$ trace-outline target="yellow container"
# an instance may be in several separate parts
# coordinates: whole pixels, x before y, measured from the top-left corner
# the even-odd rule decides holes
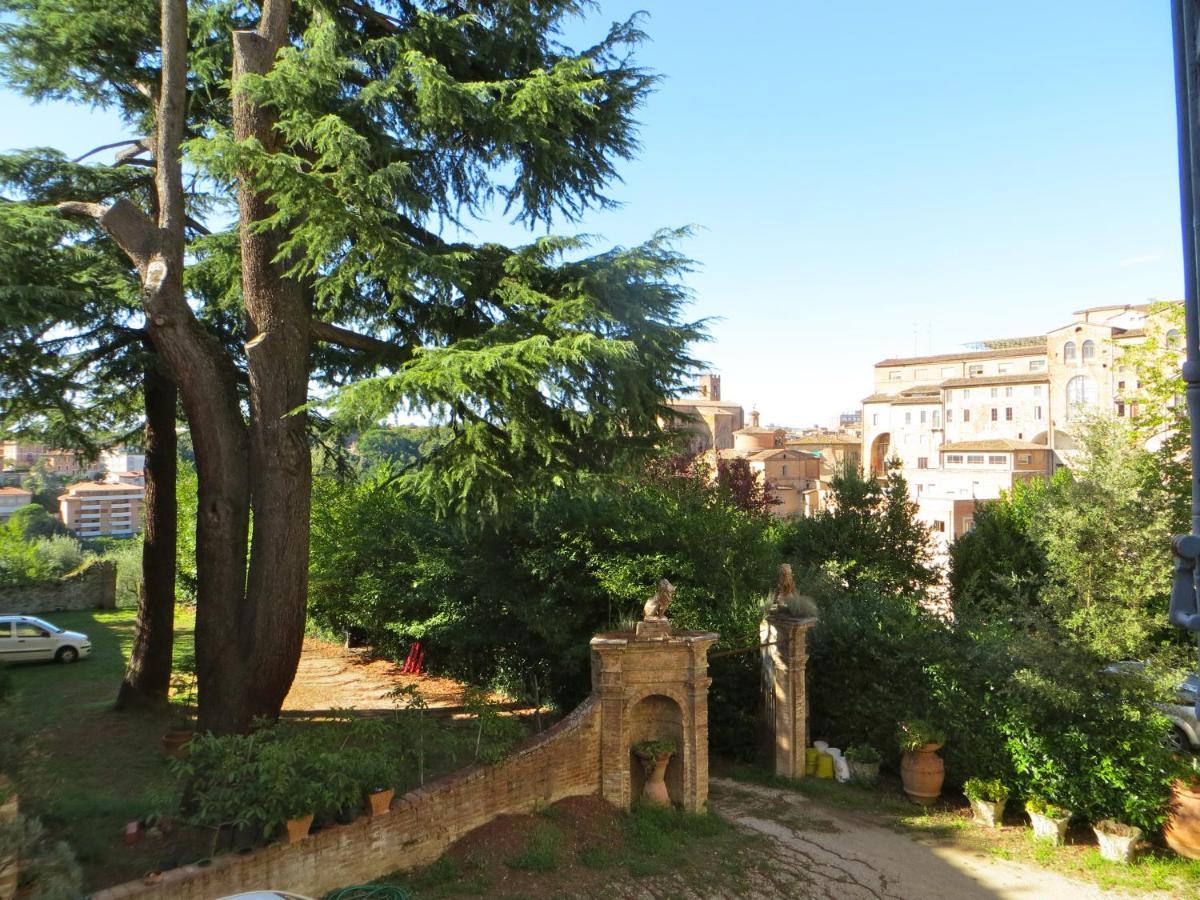
[[[834,777],[834,758],[828,754],[820,753],[817,762],[816,776],[819,778],[830,779]]]
[[[805,774],[808,776],[815,776],[817,771],[818,757],[822,754],[814,747],[806,748]]]

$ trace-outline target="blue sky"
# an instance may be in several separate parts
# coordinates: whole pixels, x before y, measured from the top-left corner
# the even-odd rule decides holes
[[[796,425],[824,421],[870,393],[872,363],[889,355],[949,351],[978,338],[1036,334],[1067,321],[1071,311],[1086,306],[1178,297],[1182,294],[1169,4],[1144,0],[1011,0],[987,3],[958,0],[868,0],[858,3],[799,0],[737,5],[706,0],[630,3],[601,1],[599,11],[570,31],[579,46],[608,22],[647,7],[649,41],[638,58],[665,78],[641,112],[643,150],[611,192],[624,206],[588,217],[572,229],[601,235],[608,243],[633,244],[660,227],[693,224],[700,230],[682,249],[700,264],[689,283],[696,293],[694,315],[720,317],[699,354],[722,373],[725,396],[759,408],[765,421]],[[52,145],[73,153],[124,136],[117,122],[103,113],[40,106],[0,92],[0,147]],[[521,241],[522,230],[489,223],[477,233]]]

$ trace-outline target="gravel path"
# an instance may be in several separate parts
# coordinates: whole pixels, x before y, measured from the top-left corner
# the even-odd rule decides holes
[[[748,884],[726,894],[706,893],[705,898],[721,896],[760,898],[825,898],[837,900],[971,900],[986,898],[1077,900],[1114,896],[1092,885],[1083,884],[1042,869],[917,840],[820,805],[796,793],[713,778],[709,805],[724,817],[768,839],[764,865],[751,868]],[[670,896],[669,885],[648,885],[634,896],[653,898]],[[682,896],[699,897],[693,890]]]

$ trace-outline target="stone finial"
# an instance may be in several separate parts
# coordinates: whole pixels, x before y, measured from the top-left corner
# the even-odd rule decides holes
[[[802,618],[814,617],[820,614],[816,603],[811,597],[799,594],[795,582],[792,569],[790,564],[784,563],[778,567],[776,588],[771,597],[771,605],[773,609],[785,611]]]
[[[791,565],[786,562],[778,566],[777,584],[774,596],[775,606],[786,606],[787,598],[795,596],[797,592]]]
[[[644,607],[644,617],[645,621],[658,620],[665,620],[667,616],[667,610],[673,598],[675,588],[665,577],[659,583],[656,593],[647,600]]]

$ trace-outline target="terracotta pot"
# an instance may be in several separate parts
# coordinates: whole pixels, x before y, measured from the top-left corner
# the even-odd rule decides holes
[[[164,734],[161,739],[165,753],[172,758],[180,758],[186,755],[188,746],[194,735],[194,731],[174,730]]]
[[[665,781],[665,773],[673,753],[669,752],[656,757],[639,756],[646,774],[646,778],[642,794],[642,801],[649,806],[670,808],[671,802]]]
[[[1002,827],[1003,817],[1006,801],[969,800],[976,820],[989,827],[995,828]]]
[[[1066,830],[1070,819],[1069,815],[1059,818],[1054,818],[1037,813],[1029,812],[1034,839],[1051,841],[1055,846],[1062,846],[1065,842]]]
[[[1164,830],[1164,837],[1169,847],[1180,855],[1193,859],[1200,859],[1200,782],[1176,780],[1173,784],[1168,817]]]
[[[1100,853],[1103,858],[1109,861],[1128,864],[1132,862],[1137,844],[1143,834],[1139,828],[1131,828],[1129,834],[1115,834],[1110,832],[1102,831],[1099,827],[1093,826],[1093,830],[1098,840]]]
[[[918,750],[904,752],[901,765],[901,773],[904,790],[913,801],[929,806],[939,798],[944,779],[945,766],[944,761],[936,752],[943,745],[939,744],[928,744]]]
[[[366,811],[368,815],[372,817],[381,815],[388,812],[395,792],[393,788],[390,788],[371,792],[367,794],[367,804]]]
[[[296,843],[303,840],[307,837],[314,818],[314,813],[309,813],[307,815],[288,820],[286,824],[288,843]]]

